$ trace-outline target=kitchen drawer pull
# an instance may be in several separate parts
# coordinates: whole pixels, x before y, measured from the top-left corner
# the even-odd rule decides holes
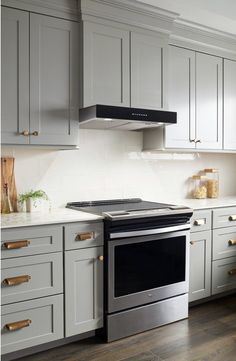
[[[190,244],[193,245],[196,243],[194,241],[190,241]]]
[[[98,257],[99,262],[100,261],[104,261],[104,257],[105,256],[101,255],[99,256]]]
[[[7,328],[7,330],[11,332],[14,331],[30,326],[30,324],[33,322],[29,319],[25,319],[27,320],[16,321],[18,322],[9,323],[5,325],[5,328]]]
[[[233,270],[229,270],[228,273],[230,275],[236,275],[236,269],[231,269]]]
[[[81,233],[76,236],[76,239],[80,241],[90,240],[94,238],[94,232],[88,232],[84,233]]]
[[[195,226],[200,226],[205,224],[205,220],[203,219],[197,219],[199,220],[195,220],[194,223]]]
[[[20,240],[22,241],[8,242],[3,243],[3,245],[6,249],[10,250],[11,249],[17,249],[25,247],[28,247],[30,243],[30,241],[28,240]]]
[[[236,221],[236,215],[232,215],[230,216],[229,217],[229,221]]]
[[[231,246],[236,245],[236,240],[229,240],[228,242],[229,246]]]
[[[29,282],[29,281],[31,278],[31,276],[29,275],[21,275],[23,276],[18,276],[4,279],[3,282],[5,285],[10,286],[18,285],[22,283]]]

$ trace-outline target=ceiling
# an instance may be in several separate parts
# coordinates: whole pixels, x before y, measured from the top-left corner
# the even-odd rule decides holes
[[[181,19],[187,20],[226,32],[236,35],[236,0],[138,0],[141,2],[149,4],[158,7],[171,11],[179,13]]]

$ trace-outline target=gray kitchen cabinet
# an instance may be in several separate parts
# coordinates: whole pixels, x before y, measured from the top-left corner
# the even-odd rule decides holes
[[[228,257],[230,258],[219,259],[221,260],[216,260],[212,262],[212,295],[216,294],[231,290],[236,289],[236,257]]]
[[[97,329],[103,326],[103,247],[93,247],[65,252],[65,333],[66,337]]]
[[[30,14],[30,119],[30,131],[32,135],[30,141],[31,144],[70,145],[74,145],[78,144],[78,120],[79,98],[78,89],[79,85],[78,64],[78,23],[35,14]]]
[[[223,124],[222,103],[223,90],[222,77],[222,65],[223,61],[221,58],[201,53],[196,53],[196,92],[195,96],[196,100],[195,108],[196,118],[196,127],[197,149],[222,149],[223,144],[222,141],[222,128]]]
[[[224,58],[224,150],[236,150],[236,61],[231,61]]]
[[[132,30],[131,35],[131,106],[140,108],[149,109],[147,108],[162,109],[165,105],[165,74],[167,59],[166,41],[162,38],[156,35],[134,32]]]
[[[25,137],[22,133],[29,130],[29,13],[19,10],[2,7],[1,48],[1,64],[2,68],[1,75],[1,102],[2,108],[1,113],[2,143],[7,144],[29,144],[29,137]]]
[[[222,149],[223,145],[222,138],[223,119],[222,108],[223,105],[222,100],[223,91],[222,76],[222,59],[218,57],[209,55],[172,46],[170,47],[169,72],[169,109],[177,112],[177,124],[165,128],[165,148],[198,149],[213,150]]]
[[[83,95],[81,101],[81,107],[85,107],[96,104],[104,104],[120,106],[130,106],[130,80],[129,57],[129,32],[115,27],[87,22],[83,22],[83,64],[81,78],[83,75]]]
[[[190,281],[189,298],[189,302],[195,301],[209,296],[211,295],[211,231],[203,231],[201,232],[197,232],[191,233],[190,250]]]
[[[2,144],[62,145],[69,146],[78,144],[78,119],[79,97],[78,90],[79,86],[78,71],[78,26],[76,22],[59,19],[48,16],[33,14],[28,12],[2,7],[2,102],[3,106],[2,113],[2,121],[3,127]]]

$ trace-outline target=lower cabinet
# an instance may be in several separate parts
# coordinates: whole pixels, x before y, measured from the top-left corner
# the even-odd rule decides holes
[[[198,300],[207,297],[211,295],[211,231],[204,231],[200,232],[191,233],[190,262],[190,279],[189,300],[190,302]]]
[[[103,247],[94,247],[68,251],[65,252],[65,336],[67,337],[100,328],[103,326]]]

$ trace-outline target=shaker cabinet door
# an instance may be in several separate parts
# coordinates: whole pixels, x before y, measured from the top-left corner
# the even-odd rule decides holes
[[[1,55],[2,68],[1,75],[1,104],[2,108],[1,115],[2,137],[2,144],[29,144],[29,139],[28,135],[23,136],[23,132],[29,132],[29,14],[26,12],[14,9],[2,7]]]
[[[211,231],[205,231],[199,232],[191,233],[190,256],[190,278],[189,301],[195,301],[207,297],[211,295]]]
[[[129,33],[130,32],[113,27],[94,23],[84,22],[83,27],[83,75],[83,98],[81,107],[85,107],[97,104],[104,104],[118,106],[130,106],[130,94],[129,55]]]
[[[188,50],[171,46],[169,47],[169,84],[168,88],[169,102],[169,110],[177,112],[177,124],[173,125],[167,126],[165,130],[166,140],[166,148],[195,148],[195,141],[194,143],[195,135],[195,52]]]
[[[65,252],[65,333],[66,337],[97,329],[103,327],[103,264],[102,260],[103,252],[103,247],[96,247]]]
[[[224,61],[224,150],[236,150],[236,61],[225,60]]]
[[[31,133],[30,142],[32,144],[69,145],[78,145],[78,116],[79,100],[78,87],[79,83],[78,74],[78,24],[73,22],[41,15],[34,14],[30,14],[30,129]]]
[[[164,108],[165,98],[164,100],[165,80],[166,52],[166,42],[161,38],[147,34],[131,32],[131,106],[134,107],[148,109],[160,109]]]
[[[223,118],[222,109],[222,95],[223,91],[222,84],[222,59],[217,57],[200,53],[196,53],[196,127],[197,149],[222,149],[222,129],[223,123],[222,116]]]

